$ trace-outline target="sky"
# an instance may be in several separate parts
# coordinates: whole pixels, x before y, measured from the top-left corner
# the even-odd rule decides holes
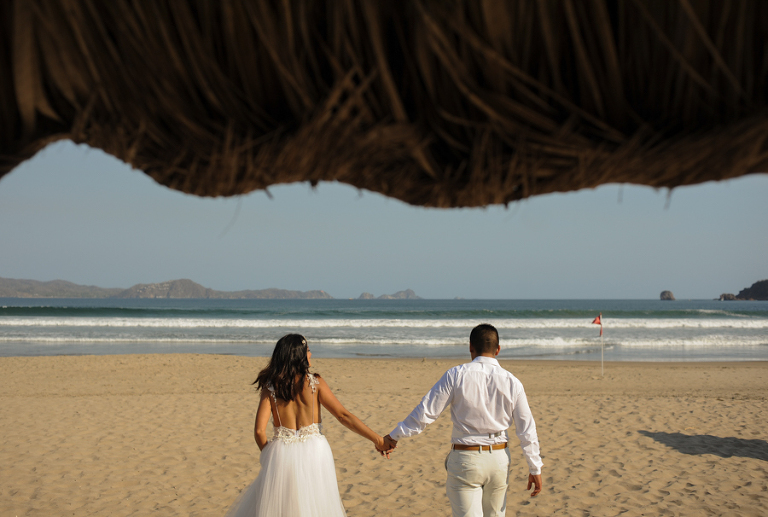
[[[726,292],[734,293],[768,276],[768,174],[755,174],[736,179],[668,190],[626,185],[610,185],[570,193],[539,196],[508,205],[474,209],[426,209],[338,183],[280,185],[268,189],[233,198],[199,198],[167,189],[139,171],[98,150],[66,141],[52,144],[0,180],[0,277],[40,280],[64,279],[79,284],[116,287],[186,278],[217,290],[278,288],[306,291],[320,288],[336,298],[354,298],[367,291],[377,296],[409,288],[426,299],[658,299],[661,290],[671,290],[678,299],[713,299]]]

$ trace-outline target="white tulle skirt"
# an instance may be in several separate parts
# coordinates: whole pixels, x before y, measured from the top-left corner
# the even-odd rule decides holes
[[[261,470],[255,481],[243,491],[240,497],[227,513],[227,517],[337,517],[346,515],[339,493],[332,451],[325,437],[319,433],[296,441],[285,441],[277,438],[268,443],[261,453]]]

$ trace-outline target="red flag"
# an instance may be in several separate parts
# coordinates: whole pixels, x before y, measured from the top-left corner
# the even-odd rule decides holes
[[[592,323],[595,324],[599,324],[600,326],[600,336],[604,335],[603,334],[602,318],[601,320],[602,315],[601,312],[600,315],[594,319]]]

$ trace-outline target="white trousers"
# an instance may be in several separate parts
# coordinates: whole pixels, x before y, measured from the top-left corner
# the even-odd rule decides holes
[[[504,517],[506,512],[506,496],[508,484],[510,457],[509,448],[499,450],[485,451],[469,451],[451,450],[446,460],[447,479],[446,486],[446,491],[452,507],[453,517]]]

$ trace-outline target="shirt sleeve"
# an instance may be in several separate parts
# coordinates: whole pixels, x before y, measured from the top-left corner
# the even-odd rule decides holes
[[[406,419],[399,423],[392,432],[389,433],[392,438],[397,441],[404,437],[412,436],[421,433],[427,425],[435,421],[446,407],[450,404],[453,394],[453,384],[451,378],[451,370],[448,370],[423,398]]]
[[[513,418],[515,423],[515,432],[520,441],[522,450],[529,467],[529,473],[536,475],[541,474],[541,469],[543,465],[541,458],[535,422],[529,407],[524,389],[520,385],[514,400]]]

